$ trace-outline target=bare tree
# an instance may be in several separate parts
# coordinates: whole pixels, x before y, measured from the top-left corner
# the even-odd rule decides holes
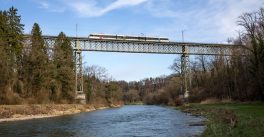
[[[107,81],[108,79],[112,79],[111,78],[108,73],[106,68],[95,65],[90,66],[86,67],[84,71],[85,72],[85,76],[86,75],[89,77],[93,77],[102,81]]]
[[[171,69],[173,71],[175,72],[173,73],[177,73],[180,74],[181,72],[181,59],[178,57],[174,59],[173,64],[168,68]]]
[[[249,69],[254,79],[255,80],[251,81],[253,85],[255,85],[257,91],[261,99],[264,100],[264,10],[262,7],[258,12],[248,13],[246,13],[239,17],[240,19],[238,22],[239,25],[243,27],[246,31],[244,34],[244,41],[247,46],[247,48],[250,52],[250,59],[249,57],[250,63]]]

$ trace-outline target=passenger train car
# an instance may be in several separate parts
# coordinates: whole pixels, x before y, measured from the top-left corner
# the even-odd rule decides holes
[[[169,39],[167,38],[152,37],[136,36],[131,36],[119,35],[103,34],[90,34],[89,37],[90,39],[101,40],[113,40],[128,41],[140,41],[155,42],[169,42]]]

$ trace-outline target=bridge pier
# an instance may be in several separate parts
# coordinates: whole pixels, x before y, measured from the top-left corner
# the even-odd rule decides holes
[[[180,98],[182,98],[186,100],[187,101],[189,97],[189,92],[191,84],[190,71],[190,62],[189,58],[188,49],[184,44],[182,47],[181,65],[181,77],[182,81],[181,94],[182,94]]]
[[[75,74],[76,72],[75,79],[76,77],[75,83],[76,81],[75,86],[75,98],[77,103],[86,104],[86,96],[83,91],[83,75],[82,70],[83,72],[82,66],[83,68],[82,60],[82,56],[81,52],[82,54],[80,47],[79,42],[77,39],[75,42],[76,51],[75,49]]]

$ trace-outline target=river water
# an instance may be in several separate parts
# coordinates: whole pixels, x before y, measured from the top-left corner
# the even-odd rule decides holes
[[[201,126],[189,126],[190,123],[198,122],[202,120],[202,118],[196,117],[191,116],[169,107],[154,106],[140,105],[127,105],[120,108],[114,108],[83,113],[72,115],[30,120],[12,122],[8,122],[0,123],[0,137],[36,137],[34,136],[43,137],[188,137],[193,136],[199,134],[203,132],[205,127]]]

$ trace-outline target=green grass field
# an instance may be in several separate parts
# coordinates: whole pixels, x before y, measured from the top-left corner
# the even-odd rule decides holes
[[[203,115],[205,116],[209,119],[206,123],[207,127],[205,131],[202,135],[204,137],[264,137],[264,103],[257,103],[243,104],[239,103],[241,104],[213,104],[207,105],[195,104],[191,104],[187,106],[180,107],[181,110],[187,112],[192,113],[196,115]]]

